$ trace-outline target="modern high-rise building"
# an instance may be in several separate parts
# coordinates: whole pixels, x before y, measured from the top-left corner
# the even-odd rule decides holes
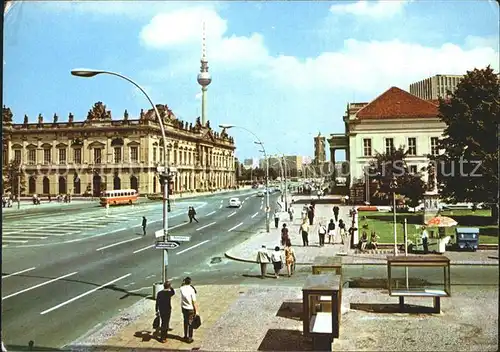
[[[289,177],[297,177],[302,169],[303,161],[303,156],[286,156],[282,157],[274,156],[269,156],[269,168],[273,168],[277,170],[281,173],[281,168],[286,168],[286,172]],[[260,159],[259,164],[259,168],[265,169],[266,165],[266,159]]]
[[[326,160],[326,153],[325,149],[326,139],[324,136],[321,136],[321,133],[318,133],[318,136],[314,137],[314,159],[313,163],[316,165],[320,165],[324,163]]]
[[[259,162],[258,158],[251,158],[247,159],[244,159],[243,166],[246,169],[255,168],[259,167]]]
[[[445,98],[448,96],[447,93],[448,90],[454,92],[460,80],[465,76],[461,75],[436,75],[420,81],[410,84],[410,93],[422,99],[427,100],[436,100],[440,97]]]

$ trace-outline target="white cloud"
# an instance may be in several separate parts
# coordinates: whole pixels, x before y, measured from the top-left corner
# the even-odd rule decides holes
[[[364,16],[374,18],[390,18],[402,12],[403,7],[407,4],[408,0],[391,0],[387,1],[381,0],[375,1],[359,0],[359,1],[352,3],[335,4],[330,7],[330,11],[335,14],[348,14],[358,16]]]
[[[498,71],[498,52],[489,47],[478,47],[467,50],[453,44],[447,44],[436,48],[423,46],[418,44],[401,42],[397,40],[382,42],[375,41],[369,42],[364,42],[353,39],[345,40],[343,49],[337,52],[326,52],[314,57],[303,60],[288,56],[282,56],[272,59],[269,64],[270,70],[264,76],[271,82],[284,87],[300,90],[345,90],[376,93],[395,85],[407,90],[410,83],[438,73],[460,74],[476,67],[486,67],[489,63]]]
[[[497,36],[493,36],[481,37],[469,35],[465,39],[465,43],[466,47],[471,48],[484,47],[488,47],[493,48],[493,49],[498,51],[499,49],[499,37]]]
[[[207,48],[208,59],[213,63],[239,67],[251,64],[261,64],[269,57],[262,35],[255,33],[248,37],[244,36],[227,35],[227,21],[221,18],[215,9],[201,6],[197,7],[177,10],[156,15],[141,31],[140,36],[142,42],[145,46],[156,49],[187,49],[191,55],[195,53],[199,58],[201,51],[201,42],[203,23],[205,21]]]

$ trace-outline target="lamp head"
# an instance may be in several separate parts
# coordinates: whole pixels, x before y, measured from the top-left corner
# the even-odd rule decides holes
[[[234,125],[226,124],[219,124],[219,128],[228,129],[234,127]]]
[[[103,72],[103,71],[98,70],[79,68],[81,69],[75,69],[71,70],[71,74],[75,76],[89,78],[94,76]]]

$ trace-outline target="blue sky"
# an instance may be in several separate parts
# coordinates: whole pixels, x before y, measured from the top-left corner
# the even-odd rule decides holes
[[[202,22],[206,23],[208,61],[213,80],[208,91],[208,118],[213,126],[223,123],[239,125],[254,131],[265,144],[269,154],[279,153],[305,155],[313,155],[313,138],[320,130],[323,135],[344,132],[342,119],[347,102],[372,100],[392,85],[408,90],[410,83],[438,73],[461,74],[468,70],[490,64],[498,71],[499,47],[499,11],[496,1],[387,1],[227,2],[77,1],[17,2],[5,17],[4,38],[4,104],[11,108],[16,122],[22,122],[25,113],[34,122],[40,112],[49,122],[55,112],[63,122],[71,111],[77,120],[84,120],[94,102],[103,101],[116,119],[121,119],[126,108],[131,117],[137,117],[141,108],[149,108],[146,100],[129,83],[110,76],[99,76],[88,80],[69,75],[72,68],[85,67],[115,71],[131,77],[144,87],[156,103],[167,104],[180,119],[193,122],[201,112],[200,89],[196,81],[200,63]],[[242,159],[260,155],[252,137],[245,131],[234,129],[229,132],[235,137],[238,157]]]

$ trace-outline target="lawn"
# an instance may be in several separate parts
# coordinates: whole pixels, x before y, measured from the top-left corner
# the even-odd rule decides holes
[[[458,223],[458,227],[476,227],[480,228],[480,233],[479,242],[482,244],[499,244],[498,232],[499,226],[491,224],[490,210],[478,210],[473,213],[469,210],[455,210],[453,211],[443,211],[441,214],[455,219]],[[359,224],[360,228],[364,224],[368,224],[368,236],[371,231],[375,231],[379,237],[378,243],[394,243],[393,226],[393,213],[375,212],[359,212]],[[414,241],[415,234],[419,236],[424,214],[420,213],[397,213],[397,235],[398,243],[404,242],[403,233],[403,219],[407,218],[408,239]],[[450,228],[446,228],[446,235],[454,235],[455,231],[455,227]],[[429,232],[433,230],[437,233],[437,228],[429,228]]]

